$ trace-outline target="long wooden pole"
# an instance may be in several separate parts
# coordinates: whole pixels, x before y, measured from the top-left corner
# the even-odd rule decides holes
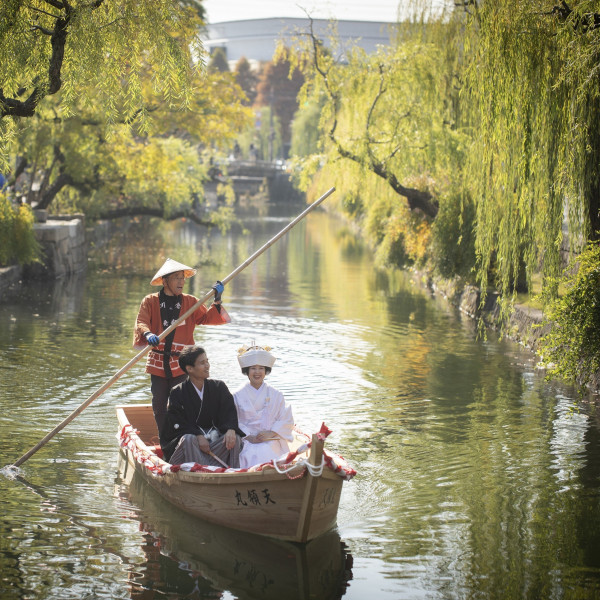
[[[147,353],[152,347],[148,346],[143,349],[65,419],[32,448],[15,462],[11,467],[15,468],[20,466],[41,448],[104,392]],[[336,190],[332,187],[318,199],[309,206],[277,234],[222,280],[223,285],[228,283],[262,254],[307,215],[324,201],[330,195]],[[200,306],[210,299],[215,294],[212,289],[159,335],[160,341],[165,337]]]

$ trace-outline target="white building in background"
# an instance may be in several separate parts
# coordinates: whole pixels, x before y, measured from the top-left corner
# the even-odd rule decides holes
[[[207,34],[204,41],[205,47],[210,53],[219,46],[224,49],[231,69],[233,68],[240,58],[245,57],[252,65],[271,60],[278,42],[283,39],[289,47],[293,44],[293,39],[310,31],[310,22],[308,18],[294,18],[282,17],[220,22],[207,25]],[[389,45],[394,36],[397,24],[389,22],[357,21],[349,21],[339,20],[334,23],[323,19],[313,19],[312,24],[315,35],[322,40],[326,47],[331,47],[329,39],[332,33],[332,27],[336,28],[341,47],[336,56],[340,60],[344,59],[343,53],[345,48],[358,45],[368,53],[374,52],[378,46]]]

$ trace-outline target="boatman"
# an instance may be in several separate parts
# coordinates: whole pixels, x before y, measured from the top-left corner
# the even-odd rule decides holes
[[[204,465],[220,466],[239,468],[239,454],[242,447],[242,437],[246,434],[238,427],[238,418],[233,396],[223,381],[210,379],[210,364],[205,351],[201,346],[186,346],[181,352],[179,358],[179,366],[187,373],[187,379],[172,389],[169,396],[168,409],[164,427],[161,431],[160,438],[164,459],[174,464],[180,464],[192,462]]]
[[[185,380],[187,376],[178,363],[180,352],[185,346],[194,344],[193,334],[196,325],[220,325],[230,322],[229,316],[221,303],[221,295],[225,287],[219,280],[212,286],[215,291],[213,303],[209,309],[201,305],[166,337],[159,341],[159,335],[198,301],[193,295],[183,294],[184,280],[196,275],[196,270],[174,260],[168,258],[152,279],[150,285],[163,287],[159,292],[147,295],[141,302],[134,329],[134,348],[141,349],[148,345],[153,346],[146,361],[146,371],[151,377],[152,406],[159,433],[163,426],[167,409],[168,396],[171,388]]]

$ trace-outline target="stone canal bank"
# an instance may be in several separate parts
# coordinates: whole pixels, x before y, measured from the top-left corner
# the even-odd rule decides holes
[[[444,280],[435,278],[425,272],[413,272],[415,282],[425,286],[434,294],[441,296],[465,314],[474,320],[482,318],[486,325],[496,330],[500,330],[502,319],[498,292],[488,292],[483,308],[481,304],[481,293],[479,288],[471,285],[466,285],[456,280]],[[538,355],[540,339],[548,332],[548,326],[541,326],[544,316],[542,310],[519,304],[515,304],[503,331],[505,337],[519,343]],[[597,398],[600,393],[600,372],[592,379],[587,386],[590,393]]]
[[[58,279],[71,274],[83,271],[87,264],[87,248],[85,234],[85,220],[83,215],[71,215],[67,216],[53,216],[49,218],[42,217],[40,221],[34,224],[35,235],[42,249],[42,262],[24,266],[16,265],[0,268],[0,299],[9,292],[18,291],[18,287],[21,281],[31,279]]]

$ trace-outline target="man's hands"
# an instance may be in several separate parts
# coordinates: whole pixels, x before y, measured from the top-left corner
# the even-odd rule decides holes
[[[214,297],[214,302],[217,303],[221,302],[221,296],[224,290],[224,286],[221,281],[217,281],[212,287],[212,288],[215,292]]]
[[[197,435],[198,444],[201,451],[207,454],[211,452],[210,448],[210,444],[206,437],[204,435],[200,434],[201,435]]]
[[[236,440],[236,434],[235,430],[231,429],[229,429],[225,434],[224,439],[225,437],[225,444],[227,449],[230,450],[235,446]]]
[[[230,429],[225,433],[224,438],[225,444],[227,449],[230,450],[235,446],[236,440],[236,433],[234,429]],[[201,435],[197,435],[198,443],[201,451],[207,454],[211,453],[210,444],[205,435],[199,434]]]
[[[151,332],[148,332],[144,334],[149,345],[156,346],[160,343],[159,337]]]

